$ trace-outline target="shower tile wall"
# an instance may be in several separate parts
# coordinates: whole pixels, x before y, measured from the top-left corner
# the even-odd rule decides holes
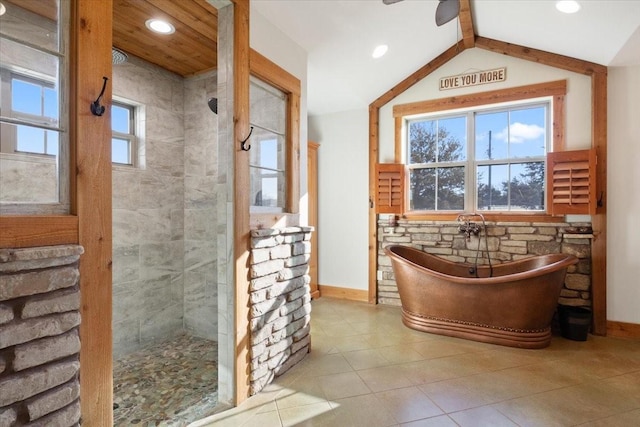
[[[216,212],[217,158],[217,116],[207,107],[208,98],[216,96],[217,77],[215,72],[185,80],[184,90],[185,134],[184,160],[185,166],[185,181],[184,240],[185,244],[184,273],[184,327],[194,335],[212,340],[217,340],[217,303],[218,293],[216,264],[217,254]]]
[[[195,325],[188,319],[205,317],[203,311],[194,305],[195,300],[207,305],[212,297],[215,301],[215,291],[204,292],[204,284],[215,281],[215,254],[206,228],[213,228],[205,222],[207,206],[216,203],[212,190],[208,195],[202,189],[214,187],[207,182],[210,173],[215,173],[215,167],[206,166],[205,160],[215,165],[215,157],[208,156],[216,142],[215,116],[206,106],[206,91],[193,97],[196,83],[206,84],[202,77],[193,83],[131,56],[128,62],[113,67],[113,95],[140,104],[143,115],[143,140],[140,167],[113,166],[113,318],[114,352],[116,356],[138,349],[147,342],[165,339],[188,328],[202,337],[215,337],[217,317],[215,305],[208,325]],[[194,314],[185,315],[185,309],[195,310]],[[213,223],[216,217],[209,217]]]

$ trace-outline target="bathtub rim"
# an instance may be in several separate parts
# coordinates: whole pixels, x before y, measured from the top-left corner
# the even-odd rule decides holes
[[[493,277],[463,277],[442,273],[413,262],[392,251],[395,247],[419,253],[422,257],[434,259],[437,262],[445,265],[471,267],[475,265],[468,263],[460,263],[454,262],[433,254],[423,251],[412,246],[407,246],[398,244],[394,244],[384,248],[385,253],[393,260],[406,264],[425,273],[454,283],[463,284],[499,284],[541,276],[575,264],[579,261],[575,255],[562,253],[535,255],[517,260],[499,263],[500,266],[522,264],[529,262],[533,259],[549,258],[557,260],[537,268],[516,273]],[[477,266],[481,268],[488,268],[487,264]]]

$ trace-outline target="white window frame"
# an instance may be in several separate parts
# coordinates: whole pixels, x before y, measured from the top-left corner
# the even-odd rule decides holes
[[[130,133],[125,133],[114,131],[112,125],[112,139],[119,139],[128,141],[130,163],[123,163],[112,161],[113,166],[129,168],[137,168],[141,167],[143,163],[141,157],[141,148],[143,145],[141,141],[144,134],[142,123],[144,123],[144,107],[139,104],[120,97],[113,96],[112,107],[115,106],[129,110],[130,113],[129,122]],[[112,157],[113,155],[113,146],[112,148]]]
[[[259,165],[249,164],[250,176],[250,187],[253,188],[253,177],[256,170],[261,171],[261,174],[265,172],[274,174],[275,178],[281,173],[283,190],[281,195],[278,189],[278,200],[283,206],[268,206],[256,205],[253,196],[250,202],[250,211],[253,213],[282,213],[286,212],[287,200],[287,193],[289,190],[287,187],[287,175],[289,172],[287,169],[288,160],[287,159],[288,152],[287,148],[289,127],[287,123],[284,123],[284,132],[279,132],[273,129],[269,129],[256,124],[250,119],[251,126],[274,134],[282,138],[283,144],[275,146],[277,151],[282,151],[284,155],[282,165],[282,169],[267,168]],[[284,91],[261,79],[259,77],[251,76],[250,83],[260,87],[264,90],[278,95],[282,95],[284,104],[285,114],[285,122],[286,120],[286,113],[290,101],[287,95]]]
[[[440,214],[465,211],[500,213],[524,213],[541,214],[549,211],[547,204],[546,154],[553,150],[551,117],[553,117],[553,97],[544,97],[475,107],[464,109],[459,109],[419,115],[403,118],[403,161],[409,171],[420,169],[435,169],[443,167],[455,167],[464,166],[465,170],[464,177],[464,206],[462,210],[417,210],[409,209],[409,212],[414,213],[422,212]],[[545,153],[539,156],[525,157],[510,157],[505,159],[481,160],[475,160],[475,113],[500,112],[540,106],[546,107],[545,122]],[[544,174],[543,195],[544,209],[540,210],[492,210],[478,208],[477,177],[478,166],[495,165],[506,165],[544,162]],[[409,159],[409,123],[427,120],[443,119],[466,116],[467,129],[466,160],[455,162],[437,162],[426,164],[410,164]],[[410,173],[407,174],[406,206],[411,206],[410,199],[411,194]]]

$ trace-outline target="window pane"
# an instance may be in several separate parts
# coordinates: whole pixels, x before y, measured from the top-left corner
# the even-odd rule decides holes
[[[429,168],[427,169],[418,169],[410,171],[410,206],[411,210],[435,210],[436,168]]]
[[[285,154],[284,148],[285,142],[283,137],[268,131],[258,129],[254,129],[254,133],[249,142],[251,144],[250,157],[250,163],[252,166],[272,169],[277,170],[284,170]]]
[[[509,184],[510,202],[510,206],[511,210],[545,210],[545,204],[544,181],[545,171],[543,162],[534,162],[530,163],[511,164],[511,179]]]
[[[130,128],[130,121],[131,119],[130,114],[130,110],[117,105],[112,105],[112,130],[118,132],[127,134],[131,133]]]
[[[464,167],[452,167],[450,168],[438,168],[437,210],[464,210],[464,188],[465,184],[464,177]]]
[[[16,150],[22,152],[45,154],[45,130],[28,126],[19,125],[17,128],[17,135]]]
[[[57,156],[59,152],[59,133],[55,131],[51,131],[47,130],[46,133],[46,154]]]
[[[42,116],[42,86],[37,85],[21,80],[13,78],[12,81],[12,111],[41,116]]]
[[[46,1],[36,0],[18,2],[16,1],[3,2],[6,7],[6,13],[2,15],[2,33],[6,34],[18,40],[27,42],[33,45],[55,51],[59,51],[58,16],[58,6],[59,0],[50,0]],[[37,13],[32,12],[34,3],[40,3]],[[22,4],[30,7],[21,8]]]
[[[256,79],[252,78],[250,86],[250,122],[263,128],[271,130],[281,134],[285,134],[286,118],[286,97],[283,92],[267,84]]]
[[[476,145],[475,152],[476,160],[508,159],[508,138],[509,134],[508,129],[508,113],[504,111],[502,112],[480,113],[475,114],[475,131]]]
[[[112,163],[131,164],[130,147],[130,143],[128,140],[116,138],[112,138]]]
[[[433,120],[425,120],[427,121],[409,122],[409,164],[421,164],[436,162],[436,149],[437,121]]]
[[[437,161],[441,162],[462,161],[466,160],[466,141],[467,137],[466,122],[466,117],[455,117],[451,118],[438,120],[438,146]]]
[[[517,110],[511,110],[510,115],[509,138],[509,154],[511,158],[519,158],[537,156],[544,156],[546,152],[546,133],[545,129],[546,115],[545,108],[541,106],[539,107],[529,108]]]
[[[58,92],[51,88],[44,88],[44,116],[52,119],[57,123],[59,116],[59,111]]]
[[[508,165],[491,165],[489,166],[479,166],[477,170],[477,208],[480,210],[508,210],[508,195],[509,173]]]

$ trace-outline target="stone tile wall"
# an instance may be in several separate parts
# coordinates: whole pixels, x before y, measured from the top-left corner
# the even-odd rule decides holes
[[[250,298],[251,354],[250,394],[256,394],[276,377],[282,374],[303,359],[310,349],[310,325],[311,301],[308,270],[311,248],[310,242],[312,227],[289,227],[282,229],[261,229],[252,231]]]
[[[140,111],[144,113],[139,167],[117,166],[113,167],[113,310],[114,354],[119,356],[139,348],[147,342],[164,339],[185,330],[210,340],[217,337],[217,207],[216,203],[217,159],[217,117],[207,106],[207,98],[216,94],[216,72],[189,79],[184,79],[130,55],[126,63],[114,66],[113,74],[114,94],[141,106]]]
[[[21,425],[38,426],[79,426],[80,416],[79,350],[80,300],[78,262],[83,250],[78,246],[58,246],[24,249],[0,249],[0,426],[9,427]]]
[[[590,224],[578,223],[487,222],[488,243],[491,262],[495,264],[543,254],[556,253],[567,253],[575,255],[579,260],[578,264],[569,267],[559,302],[564,305],[591,306],[591,234],[569,234],[566,229],[590,226]],[[411,246],[454,262],[469,263],[475,262],[479,238],[472,235],[468,241],[459,231],[460,222],[450,221],[418,221],[400,220],[390,226],[388,219],[378,221],[378,303],[400,306],[400,301],[390,259],[384,253],[384,247],[394,244]],[[488,264],[486,252],[482,252],[477,261],[482,264]],[[481,249],[486,250],[484,230],[480,236]]]

